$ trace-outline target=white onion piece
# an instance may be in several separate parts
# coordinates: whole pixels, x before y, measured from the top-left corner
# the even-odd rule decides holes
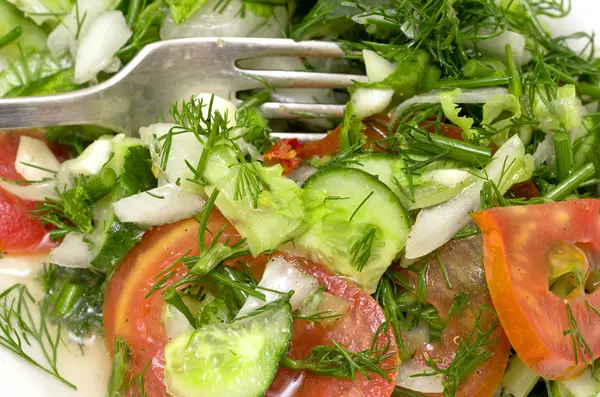
[[[49,255],[48,260],[51,263],[58,265],[67,267],[82,268],[88,267],[93,258],[93,256],[88,243],[84,240],[86,235],[76,232],[71,232],[66,235],[61,244],[52,250]]]
[[[364,118],[384,111],[389,105],[394,94],[394,89],[388,89],[358,88],[353,92],[351,100],[353,105],[354,113],[359,117]],[[395,71],[397,65],[383,58],[373,51],[367,50],[362,50],[367,75],[370,82],[378,82],[382,81]]]
[[[81,36],[75,62],[74,82],[80,84],[93,80],[99,72],[110,65],[116,52],[129,40],[133,33],[128,26],[124,16],[121,11],[110,11],[102,14],[94,20],[87,31]]]
[[[423,393],[443,393],[444,390],[443,385],[444,378],[441,374],[430,376],[426,376],[412,377],[415,375],[425,373],[431,373],[434,371],[430,367],[416,363],[412,360],[408,362],[401,364],[398,369],[396,385],[407,389]]]
[[[301,166],[291,171],[287,176],[289,178],[293,180],[301,187],[307,179],[318,171],[318,168],[308,165],[301,165]]]
[[[77,0],[77,3],[50,34],[47,43],[49,49],[53,55],[61,55],[68,50],[74,59],[76,55],[78,42],[77,37],[81,38],[89,28],[94,20],[102,13],[110,9],[114,4],[116,0]]]
[[[310,295],[314,293],[320,285],[314,277],[304,274],[283,258],[278,257],[272,259],[268,262],[261,280],[258,286],[271,290],[278,291],[282,293],[286,293],[292,290],[294,291],[290,301],[293,310],[298,309]],[[236,317],[242,317],[271,302],[273,302],[281,298],[281,294],[265,290],[257,289],[266,296],[266,300],[264,301],[251,296],[246,301]]]
[[[255,37],[278,38],[282,37],[287,28],[289,16],[286,7],[275,7],[273,16],[269,19],[261,18],[247,9],[244,16],[239,13],[244,5],[241,0],[230,0],[225,7],[220,6],[223,0],[208,0],[198,11],[182,24],[175,24],[170,14],[164,19],[160,34],[162,40],[187,37]]]
[[[382,112],[388,107],[394,94],[394,90],[390,89],[357,88],[354,92],[351,99],[355,113],[358,117],[363,118]]]
[[[159,186],[170,183],[174,183],[179,179],[184,183],[186,178],[193,178],[193,173],[186,165],[186,160],[192,165],[196,164],[202,153],[203,149],[203,145],[198,140],[193,133],[182,133],[172,135],[172,141],[168,156],[166,169],[160,171],[158,178],[159,182]],[[165,139],[159,140],[159,138],[168,133],[171,128],[176,127],[176,124],[162,123],[157,124],[153,124],[148,127],[142,127],[139,132],[142,139],[145,143],[149,144],[153,163],[155,169],[160,169],[161,157],[161,149]]]
[[[548,133],[542,142],[540,142],[533,155],[535,166],[538,167],[543,163],[547,161],[554,163],[555,157],[555,151],[552,136],[554,134]]]
[[[508,89],[499,87],[493,87],[489,88],[484,88],[468,90],[464,90],[461,92],[454,98],[453,102],[457,104],[471,104],[484,103],[493,98],[500,95],[505,95],[509,94]],[[447,91],[435,90],[419,95],[415,96],[405,101],[395,108],[391,119],[393,124],[399,115],[406,109],[415,104],[431,104],[440,103],[440,94]]]
[[[423,178],[430,179],[432,182],[451,187],[455,186],[463,182],[468,178],[474,176],[469,172],[463,170],[455,169],[440,169],[438,170],[434,170],[427,172],[422,175]]]
[[[56,157],[49,148],[46,143],[40,140],[23,135],[20,138],[14,165],[17,172],[23,176],[26,180],[37,181],[53,177],[54,173],[59,171],[60,163]],[[42,168],[50,170],[45,172]]]
[[[195,96],[196,101],[203,103],[202,112],[204,118],[208,117],[209,106],[212,99],[212,110],[213,114],[218,111],[222,117],[227,117],[227,126],[230,128],[236,126],[236,115],[237,109],[235,105],[230,101],[219,96],[215,95],[211,93],[200,93]]]
[[[598,384],[593,375],[591,370],[588,368],[580,375],[575,378],[567,380],[559,381],[572,395],[574,397],[583,397],[598,396]]]
[[[375,52],[370,50],[363,50],[362,53],[365,65],[367,77],[370,82],[378,82],[382,81],[395,71],[397,67],[397,63],[389,61],[384,58],[380,56]]]
[[[46,198],[59,199],[59,198],[55,191],[56,183],[55,179],[42,182],[30,184],[31,185],[19,185],[0,180],[0,187],[12,194],[24,200],[31,201],[44,201]]]
[[[115,215],[123,222],[130,222],[147,227],[161,225],[181,220],[190,217],[197,212],[204,208],[205,201],[198,195],[181,190],[177,185],[169,184],[144,192],[139,193],[122,199],[112,204]]]
[[[469,212],[474,211],[480,208],[480,192],[484,183],[484,179],[479,179],[460,193],[459,195],[448,201],[435,206],[424,209],[419,213],[408,237],[405,255],[407,259],[419,258],[433,251],[452,239],[454,235],[470,222]],[[485,172],[490,180],[498,184],[503,172],[503,168],[525,158],[525,149],[517,134],[502,145],[493,157],[491,163],[485,167]]]
[[[109,139],[99,139],[90,144],[78,157],[67,162],[67,168],[72,175],[94,175],[98,173],[105,164],[109,161],[112,151],[112,141]]]
[[[498,36],[475,42],[474,44],[479,51],[488,56],[506,61],[506,55],[505,50],[506,44],[510,44],[515,63],[521,66],[525,65],[531,61],[531,55],[529,51],[525,50],[526,40],[524,36],[518,33],[510,31],[506,31]],[[490,34],[489,29],[482,28],[480,30],[480,34]]]

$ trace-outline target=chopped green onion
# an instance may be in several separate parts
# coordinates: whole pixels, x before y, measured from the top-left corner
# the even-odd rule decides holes
[[[464,76],[471,79],[486,78],[492,77],[497,73],[502,73],[506,67],[501,61],[495,60],[498,64],[495,64],[489,60],[486,61],[477,59],[471,59],[463,66],[462,71]]]
[[[114,170],[110,168],[103,168],[101,172],[97,175],[88,179],[86,182],[86,190],[89,194],[92,201],[94,202],[107,195],[114,188],[117,183],[117,176]]]
[[[595,168],[593,163],[588,163],[571,174],[568,178],[561,182],[543,196],[554,201],[558,201],[566,197],[583,183],[595,175]]]
[[[64,286],[54,307],[54,314],[58,317],[64,317],[74,308],[76,303],[80,299],[83,294],[84,290],[83,285],[71,283]]]
[[[6,34],[4,36],[0,37],[0,49],[10,44],[16,40],[20,37],[23,31],[23,30],[20,26],[16,26],[10,31]]]
[[[507,86],[510,82],[510,78],[503,76],[494,76],[485,78],[466,80],[456,80],[452,79],[442,80],[436,84],[432,84],[431,89],[453,89],[457,88],[468,89],[497,86]]]
[[[479,166],[487,164],[491,158],[491,149],[477,145],[446,137],[441,135],[420,131],[419,132],[410,134],[414,141],[409,144],[416,148],[435,154],[446,152],[446,157],[456,160],[465,162]]]
[[[573,153],[571,139],[569,134],[565,132],[557,133],[552,137],[556,154],[557,172],[559,181],[562,181],[568,178],[573,169]]]
[[[165,302],[172,306],[183,314],[193,328],[197,328],[197,320],[191,312],[187,305],[183,301],[178,291],[173,287],[168,287],[163,293],[163,297]]]
[[[510,78],[509,89],[512,95],[513,95],[517,98],[521,98],[523,91],[520,74],[517,66],[514,60],[513,54],[509,43],[507,43],[505,47],[505,52],[508,66],[507,73]]]
[[[271,89],[264,89],[254,94],[245,100],[238,108],[238,113],[246,109],[250,109],[261,105],[266,102],[268,102],[271,98]]]

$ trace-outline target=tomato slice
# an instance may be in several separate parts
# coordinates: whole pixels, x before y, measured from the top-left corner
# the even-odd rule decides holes
[[[111,278],[107,288],[103,307],[104,329],[109,350],[112,354],[114,338],[118,336],[122,337],[132,349],[131,374],[136,376],[150,363],[145,375],[145,387],[150,396],[164,396],[164,348],[167,342],[166,331],[164,323],[164,299],[159,291],[146,298],[153,284],[157,281],[156,276],[189,250],[191,255],[198,255],[198,239],[199,223],[192,219],[155,228],[145,234],[138,246],[128,253],[123,262]],[[211,233],[216,234],[223,225],[228,225],[221,237],[223,242],[230,236],[232,244],[239,240],[239,236],[231,224],[217,211],[212,211],[207,227],[210,233],[206,233],[207,245],[211,240]],[[174,269],[177,273],[172,282],[177,281],[187,273],[185,266],[181,265]]]
[[[590,262],[600,251],[600,200],[575,200],[565,202],[517,207],[497,208],[478,212],[472,215],[482,231],[484,238],[484,256],[487,282],[493,302],[501,322],[513,347],[523,362],[544,378],[553,379],[566,379],[577,375],[594,359],[600,357],[600,317],[591,308],[600,308],[600,290],[560,298],[549,290],[549,252],[559,244],[567,242],[583,247],[590,256]],[[585,346],[576,346],[585,341],[594,357],[589,357],[588,350]],[[572,339],[572,331],[580,332],[582,338]],[[591,263],[596,270],[599,263]]]
[[[350,303],[350,309],[335,326],[326,328],[304,320],[294,320],[294,331],[289,356],[294,359],[304,359],[314,345],[331,345],[332,338],[351,351],[360,351],[370,348],[378,328],[385,320],[383,310],[373,298],[357,286],[342,277],[330,275],[323,267],[303,258],[286,256],[287,259],[304,272],[314,277],[325,286],[325,292],[341,297]],[[308,371],[298,371],[280,368],[275,380],[267,394],[268,397],[285,396],[310,397],[349,397],[353,396],[374,397],[390,396],[395,386],[398,360],[395,340],[392,331],[381,333],[378,340],[378,347],[383,348],[388,341],[390,342],[388,353],[393,355],[382,362],[382,368],[391,368],[388,374],[390,381],[379,375],[371,374],[371,381],[359,373],[355,380],[330,378],[315,375]]]
[[[0,252],[11,254],[20,254],[46,251],[53,246],[48,237],[48,232],[40,220],[34,218],[30,211],[36,208],[36,202],[26,201],[0,188],[0,216],[2,220],[0,224]],[[42,134],[32,131],[5,131],[0,133],[0,177],[10,180],[20,180],[24,179],[15,169],[14,165],[19,144],[20,136],[25,135],[43,140]],[[57,155],[64,154],[60,147],[51,147]]]
[[[105,332],[109,349],[112,353],[114,337],[121,336],[133,349],[130,372],[133,376],[139,374],[149,362],[151,363],[145,375],[145,386],[149,396],[164,396],[164,350],[167,340],[163,317],[164,301],[160,292],[152,294],[149,298],[145,298],[158,274],[184,253],[191,249],[190,255],[197,254],[198,223],[192,219],[160,227],[147,232],[140,244],[128,254],[109,282],[103,308]],[[300,269],[312,275],[325,284],[328,291],[349,301],[351,305],[349,312],[334,328],[325,328],[313,325],[306,321],[295,320],[291,354],[293,358],[304,358],[313,345],[329,343],[331,337],[351,350],[362,350],[370,347],[376,330],[384,320],[383,311],[369,295],[342,278],[329,275],[323,268],[303,259],[294,260]],[[355,381],[315,376],[309,373],[281,369],[269,393],[270,397],[279,395],[277,390],[296,390],[293,396],[358,396],[377,397],[390,396],[395,384],[396,353],[383,365],[393,369],[390,373],[391,382],[374,375],[370,382],[359,374]],[[228,226],[222,238],[232,237],[231,242],[239,240],[236,230],[215,210],[211,215],[208,229],[215,234],[223,224]],[[266,262],[265,256],[251,262],[253,272],[260,278]],[[389,353],[395,353],[396,348],[392,333],[381,334],[381,343],[391,337]],[[172,280],[177,280],[188,271],[182,266],[176,269],[178,275]],[[210,234],[206,233],[207,244],[210,240]]]
[[[446,318],[459,294],[466,294],[468,306],[460,316],[453,315],[442,333],[440,341],[427,344],[418,349],[412,359],[421,364],[426,365],[426,355],[435,360],[440,367],[445,368],[454,360],[458,351],[457,338],[466,339],[473,330],[477,320],[476,316],[481,312],[479,323],[480,329],[485,332],[490,329],[494,316],[486,310],[481,311],[484,306],[492,307],[491,299],[485,284],[482,260],[482,241],[479,236],[451,241],[439,249],[439,254],[448,278],[434,256],[430,259],[425,276],[427,289],[426,301],[435,307],[442,318]],[[510,348],[507,337],[500,326],[489,337],[489,343],[486,347],[493,356],[478,367],[459,384],[456,396],[469,397],[491,397],[497,389],[507,366]],[[412,282],[416,285],[416,277],[411,273]],[[431,396],[441,396],[441,394],[427,394]]]

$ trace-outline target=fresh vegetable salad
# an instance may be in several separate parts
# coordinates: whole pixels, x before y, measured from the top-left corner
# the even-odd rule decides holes
[[[127,135],[89,125],[0,132],[0,357],[8,377],[1,395],[29,396],[37,378],[50,396],[249,397],[527,396],[590,397],[600,392],[600,201],[600,112],[600,62],[594,58],[594,37],[586,32],[553,39],[547,20],[566,16],[570,4],[548,0],[253,1],[248,0],[0,0],[0,97],[52,94],[80,89],[110,78],[148,43],[177,37],[212,36],[285,37],[338,41],[348,56],[336,61],[282,57],[252,60],[253,67],[366,73],[368,80],[347,90],[265,88],[239,94],[243,104],[234,106],[227,86],[181,99],[151,124]],[[345,104],[343,120],[267,121],[258,107],[269,100]],[[272,131],[330,131],[321,140],[275,139]]]

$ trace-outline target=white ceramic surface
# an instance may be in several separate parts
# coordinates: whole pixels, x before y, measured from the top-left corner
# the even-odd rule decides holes
[[[101,347],[81,357],[69,359],[60,366],[65,377],[72,380],[81,387],[78,391],[70,390],[49,376],[42,373],[0,347],[0,396],[5,397],[101,397],[105,395],[103,388],[107,378],[107,359]],[[573,7],[571,15],[563,20],[548,20],[556,35],[563,35],[575,31],[597,31],[596,44],[600,48],[600,23],[598,19],[600,12],[600,0],[572,0]],[[11,266],[6,262],[0,260],[0,290],[5,288],[18,280],[22,280],[17,273],[10,275],[1,269]],[[71,346],[71,353],[80,356],[79,352]],[[23,271],[26,279],[32,276],[27,276],[28,272]],[[574,47],[579,44],[573,43]],[[64,353],[66,348],[62,349]]]

